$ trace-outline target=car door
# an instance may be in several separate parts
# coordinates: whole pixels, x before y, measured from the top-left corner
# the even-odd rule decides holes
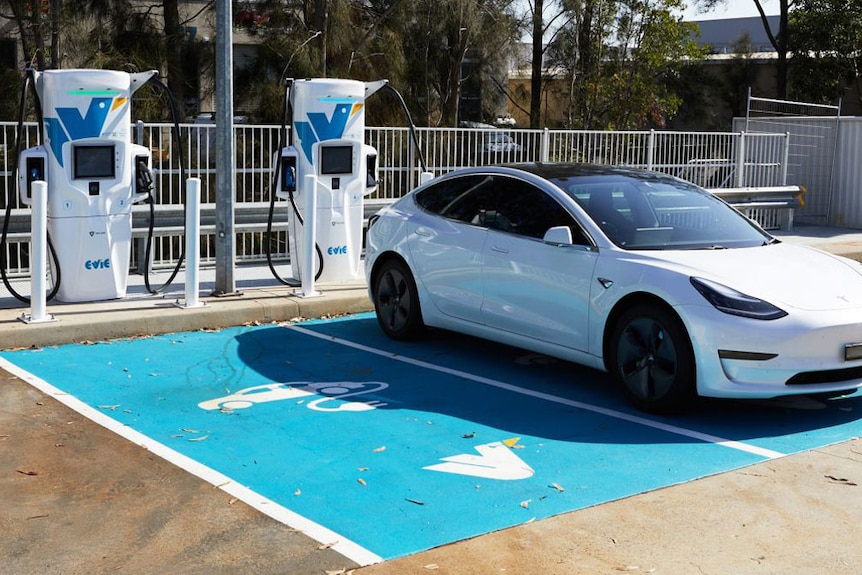
[[[482,321],[490,327],[584,351],[588,349],[588,325],[590,310],[590,292],[597,253],[575,220],[556,199],[540,188],[517,178],[496,176],[495,187],[497,196],[496,217],[506,224],[490,228],[482,256],[483,297],[482,308]],[[547,244],[541,239],[549,228],[562,225],[570,226],[575,244],[564,246]]]
[[[424,210],[409,223],[409,245],[418,280],[426,290],[434,306],[443,314],[463,320],[479,322],[482,296],[481,256],[488,229],[482,214],[492,212],[495,199],[493,191],[489,186],[490,175],[471,175],[445,180],[418,193],[415,201]]]

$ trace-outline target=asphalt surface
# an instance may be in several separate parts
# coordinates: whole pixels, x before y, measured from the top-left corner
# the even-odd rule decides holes
[[[862,547],[857,543],[862,511],[862,441],[857,439],[512,528],[362,569],[329,548],[250,508],[223,491],[170,464],[140,446],[115,435],[9,373],[0,372],[0,574],[85,573],[253,573],[386,575],[435,572],[461,574],[521,573],[582,574],[630,572],[688,574],[862,573]],[[134,285],[125,300],[82,304],[49,304],[48,311],[57,321],[26,324],[19,319],[31,310],[0,292],[0,349],[26,348],[260,323],[280,322],[353,313],[372,309],[363,284],[319,286],[321,297],[296,297],[291,289],[262,282],[258,273],[254,280],[240,281],[237,293],[221,297],[206,296],[208,283],[200,287],[206,306],[187,310],[173,304],[182,298],[182,286],[167,296],[150,296]],[[781,239],[804,243],[862,261],[862,232],[798,226],[794,233],[776,233]]]

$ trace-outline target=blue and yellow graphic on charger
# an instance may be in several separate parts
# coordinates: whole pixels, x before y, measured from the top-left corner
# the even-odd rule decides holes
[[[129,101],[129,97],[92,97],[86,112],[83,116],[77,107],[56,107],[57,117],[48,117],[44,118],[46,133],[50,149],[60,167],[64,166],[62,151],[63,146],[66,142],[88,138],[97,138],[102,136],[102,131],[110,114],[121,109]]]
[[[342,138],[350,120],[356,117],[363,108],[363,104],[358,102],[351,98],[320,98],[321,102],[332,102],[336,104],[332,114],[328,117],[322,112],[311,112],[307,114],[308,121],[298,121],[293,124],[301,144],[302,149],[308,161],[312,162],[312,147],[316,142]]]

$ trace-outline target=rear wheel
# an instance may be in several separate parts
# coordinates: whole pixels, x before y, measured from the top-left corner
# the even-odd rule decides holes
[[[608,368],[612,376],[632,404],[644,411],[662,413],[678,411],[693,399],[696,394],[696,385],[694,359],[690,339],[680,320],[673,312],[657,306],[639,304],[625,310],[617,320],[612,330],[608,346]]]
[[[417,288],[411,272],[405,263],[397,259],[390,259],[382,264],[375,277],[373,289],[374,306],[377,319],[381,328],[389,337],[399,340],[406,340],[413,339],[420,335],[424,327],[422,320]]]

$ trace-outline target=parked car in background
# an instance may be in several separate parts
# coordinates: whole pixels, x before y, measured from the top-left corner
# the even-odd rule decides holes
[[[661,413],[681,409],[697,395],[736,398],[766,398],[797,394],[846,394],[862,386],[862,264],[814,249],[777,240],[720,199],[689,182],[653,172],[595,165],[532,163],[459,169],[424,184],[370,219],[365,260],[368,288],[381,330],[394,339],[418,338],[426,326],[453,330],[579,363],[607,372],[634,406]]]
[[[483,150],[487,152],[517,152],[522,150],[522,146],[515,142],[507,132],[486,132],[483,136]]]

